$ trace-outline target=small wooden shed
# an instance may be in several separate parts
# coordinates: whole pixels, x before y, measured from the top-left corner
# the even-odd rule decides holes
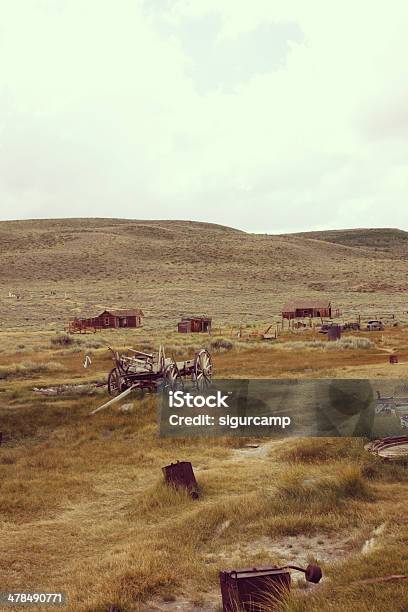
[[[113,328],[136,327],[140,327],[142,323],[142,318],[144,315],[141,309],[116,309],[114,310],[106,310],[96,317],[95,318],[96,327],[109,327]]]
[[[212,319],[208,317],[204,316],[187,316],[182,318],[178,325],[178,333],[191,333],[210,332]]]
[[[332,309],[331,302],[327,300],[323,300],[319,301],[308,301],[292,302],[285,305],[282,314],[282,319],[309,318],[331,318],[332,314]]]

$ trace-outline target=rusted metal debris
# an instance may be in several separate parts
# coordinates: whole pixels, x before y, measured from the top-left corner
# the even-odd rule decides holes
[[[351,321],[353,322],[347,322],[342,325],[342,330],[345,331],[359,331],[361,327],[359,321],[355,322]]]
[[[322,324],[319,329],[319,333],[333,335],[339,334],[338,337],[330,338],[335,340],[340,339],[342,331],[356,331],[360,330],[360,324],[357,322],[348,322],[341,324],[337,324],[331,321]],[[334,331],[333,328],[337,328],[337,331]]]
[[[328,340],[331,341],[336,341],[340,339],[341,339],[342,329],[340,325],[330,325],[327,330]]]
[[[261,334],[261,339],[264,340],[270,340],[277,339],[278,335],[278,331],[279,327],[277,323],[276,324],[272,324],[268,326],[266,330]]]
[[[271,611],[274,604],[278,605],[289,591],[291,583],[291,576],[290,569],[304,572],[307,581],[317,583],[322,579],[322,572],[320,566],[310,564],[306,569],[293,565],[289,565],[282,567],[275,566],[224,571],[220,572],[220,583],[222,598],[223,612],[235,612],[239,609],[248,612],[263,612],[266,608]]]
[[[179,488],[187,489],[190,495],[194,499],[198,499],[199,496],[198,491],[198,484],[196,480],[191,462],[184,461],[178,462],[162,467],[165,482],[169,485]]]
[[[86,393],[90,395],[94,393],[97,387],[105,386],[106,383],[96,382],[98,383],[86,383],[74,385],[64,384],[66,385],[60,385],[53,387],[35,387],[32,389],[35,393],[39,393],[44,395],[51,396],[67,394],[74,393]]]
[[[376,408],[375,409],[376,414],[384,414],[395,415],[397,416],[401,414],[402,411],[404,414],[407,409],[408,411],[408,397],[396,396],[381,396],[380,392],[377,390]],[[402,419],[406,415],[401,415]]]
[[[375,440],[365,445],[365,449],[374,454],[388,460],[408,458],[408,436],[395,436],[393,437],[387,437]]]

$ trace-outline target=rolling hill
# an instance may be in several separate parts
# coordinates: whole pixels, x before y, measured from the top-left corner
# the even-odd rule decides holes
[[[383,251],[383,253],[391,253],[396,256],[408,256],[408,232],[402,230],[391,228],[374,228],[370,229],[352,229],[338,230],[318,231],[298,233],[292,235],[318,240],[355,247],[363,247],[372,248]]]
[[[408,234],[399,230],[344,230],[283,235],[252,234],[215,224],[184,221],[136,221],[120,219],[60,219],[0,222],[0,322],[4,325],[61,325],[70,317],[100,310],[105,307],[141,306],[154,325],[173,325],[181,313],[206,312],[219,321],[266,321],[279,312],[282,304],[287,298],[328,296],[340,306],[354,308],[372,307],[407,308],[405,298],[408,287]],[[21,292],[22,300],[7,297],[9,291]]]

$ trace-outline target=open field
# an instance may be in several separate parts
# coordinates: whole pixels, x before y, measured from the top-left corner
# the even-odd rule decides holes
[[[406,465],[392,466],[381,463],[363,450],[363,440],[327,440],[323,439],[259,442],[258,448],[246,447],[247,439],[167,440],[156,436],[156,397],[132,398],[132,410],[126,413],[115,407],[90,418],[89,412],[106,398],[105,388],[96,389],[92,395],[74,390],[70,394],[46,397],[32,392],[33,387],[103,380],[110,366],[106,342],[118,347],[134,346],[152,348],[162,341],[175,356],[190,355],[201,345],[212,347],[217,376],[307,377],[354,376],[405,377],[407,373],[406,328],[393,328],[388,334],[376,333],[354,333],[345,337],[363,340],[363,348],[343,348],[310,331],[282,334],[276,343],[194,334],[182,335],[142,329],[72,336],[69,346],[55,342],[59,335],[46,329],[33,332],[20,329],[4,331],[0,363],[1,428],[5,438],[0,455],[2,494],[0,533],[7,555],[1,566],[2,583],[9,588],[64,590],[69,596],[69,610],[103,612],[113,603],[125,610],[219,610],[218,570],[291,561],[305,564],[314,556],[322,565],[326,577],[320,586],[308,586],[300,577],[282,611],[352,610],[406,611],[408,588],[407,582],[373,585],[350,585],[361,579],[408,573],[407,536],[408,531]],[[199,502],[167,489],[161,482],[161,467],[175,459],[192,461],[201,490]],[[388,350],[397,350],[403,363],[393,367],[388,364]],[[84,355],[91,354],[92,368],[83,369]]]
[[[332,377],[355,378],[406,378],[408,374],[408,325],[388,328],[382,332],[345,332],[340,342],[329,342],[326,335],[308,329],[296,331],[286,330],[275,341],[263,341],[258,337],[252,337],[254,330],[263,330],[265,325],[253,323],[242,327],[242,338],[237,338],[237,328],[221,327],[210,334],[180,334],[161,329],[155,330],[148,325],[138,329],[116,330],[103,330],[93,334],[79,334],[69,335],[44,328],[36,331],[16,328],[2,331],[0,351],[0,379],[19,379],[18,372],[7,374],[7,369],[12,370],[12,364],[34,363],[38,364],[52,362],[60,364],[60,372],[54,371],[51,378],[62,381],[82,377],[88,372],[82,365],[85,354],[93,358],[93,370],[103,377],[110,367],[111,361],[107,347],[111,346],[119,350],[136,347],[141,350],[156,351],[160,343],[166,347],[166,354],[181,358],[204,346],[213,353],[218,378],[259,378],[327,378]],[[399,355],[399,363],[393,366],[388,363],[391,352]],[[59,344],[59,338],[68,338],[69,345]],[[41,381],[44,374],[39,372]]]
[[[220,226],[183,222],[138,222],[104,219],[0,223],[0,431],[4,432],[0,453],[0,538],[5,552],[0,565],[1,589],[65,591],[70,601],[66,609],[77,612],[105,612],[112,604],[124,611],[219,612],[218,570],[290,562],[305,564],[315,557],[325,571],[322,583],[315,586],[295,577],[293,590],[279,612],[405,612],[408,608],[408,580],[368,585],[358,581],[395,574],[408,575],[408,508],[407,463],[387,464],[365,452],[362,439],[208,439],[170,440],[157,436],[157,397],[130,395],[131,410],[116,406],[91,417],[88,413],[107,399],[106,387],[76,387],[61,395],[45,396],[33,388],[104,381],[112,364],[106,347],[154,350],[163,343],[169,356],[190,357],[203,345],[211,350],[217,378],[396,378],[404,389],[408,378],[408,266],[407,233],[394,230],[357,230],[286,236],[253,235]],[[292,298],[317,298],[328,297],[342,309],[344,319],[388,313],[388,324],[384,332],[345,332],[340,342],[330,342],[315,329],[285,330],[276,341],[265,342],[255,335],[280,317],[281,305]],[[141,329],[107,330],[93,334],[65,336],[64,327],[70,317],[97,313],[106,307],[141,307],[147,316]],[[200,488],[199,501],[163,486],[161,466],[178,459],[192,461]],[[215,320],[212,334],[178,334],[173,330],[181,313],[208,313]],[[391,353],[399,355],[399,365],[388,364]],[[6,297],[10,290],[22,294],[21,300]],[[91,368],[82,367],[86,354],[92,359]]]

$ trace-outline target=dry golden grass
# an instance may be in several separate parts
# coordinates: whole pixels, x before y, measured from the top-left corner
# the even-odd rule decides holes
[[[318,556],[328,579],[314,589],[293,589],[285,605],[287,610],[349,610],[352,601],[354,608],[370,611],[374,595],[380,612],[392,601],[395,610],[402,610],[408,591],[401,585],[349,587],[350,579],[408,572],[406,466],[388,466],[366,454],[361,440],[311,440],[271,441],[252,450],[243,446],[245,440],[224,439],[176,440],[158,438],[156,428],[156,397],[132,398],[134,410],[126,414],[114,409],[89,417],[89,411],[102,402],[107,392],[100,388],[94,396],[68,395],[45,397],[32,392],[32,387],[100,379],[111,366],[107,350],[87,347],[95,336],[75,337],[75,346],[53,345],[54,333],[43,331],[5,333],[0,365],[22,361],[59,362],[64,371],[25,371],[21,377],[1,381],[0,415],[5,441],[0,451],[0,473],[2,492],[0,535],[8,556],[0,564],[3,588],[46,588],[67,591],[70,611],[102,612],[112,603],[126,610],[170,609],[181,602],[186,612],[200,602],[204,611],[219,607],[218,570],[291,561],[305,561],[309,552]],[[286,375],[286,369],[299,369],[305,356],[319,376],[327,372],[327,351],[292,351],[284,347],[289,337],[281,337],[277,345],[232,339],[232,347],[219,346],[213,355],[218,374],[238,376],[251,371],[251,357],[257,355],[261,375]],[[116,339],[119,346],[164,342],[178,354],[185,354],[218,337],[128,331],[95,335],[99,341]],[[192,460],[200,487],[199,501],[162,485],[161,467],[177,459]],[[376,348],[330,351],[330,360],[352,365],[380,363],[386,371],[385,354],[377,347],[381,337],[375,334]],[[361,555],[362,544],[383,521],[388,526],[369,554]],[[402,346],[406,332],[400,328],[387,341]],[[94,357],[91,369],[84,370],[81,358],[90,351]],[[294,544],[290,553],[283,547],[289,538]],[[25,347],[15,352],[15,343]]]

